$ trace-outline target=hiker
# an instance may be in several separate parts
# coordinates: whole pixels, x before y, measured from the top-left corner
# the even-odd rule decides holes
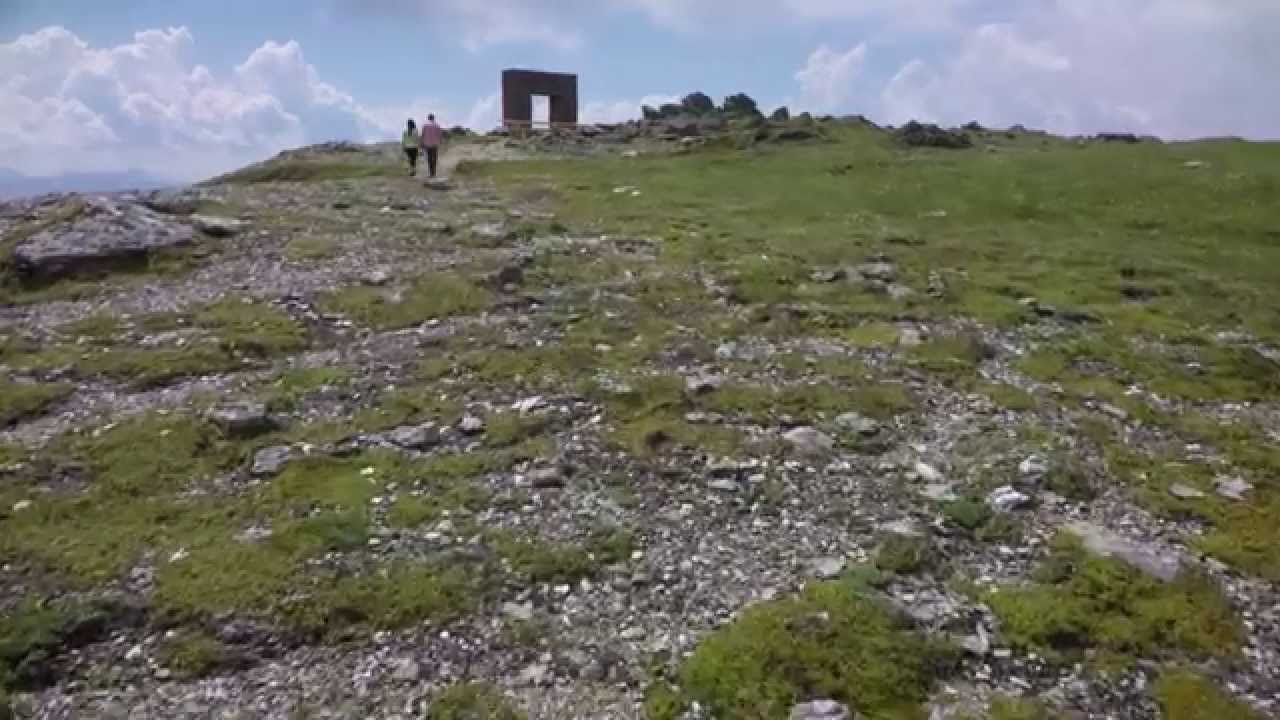
[[[409,175],[412,177],[416,175],[416,170],[419,151],[420,139],[419,133],[414,121],[411,117],[407,122],[407,127],[402,138],[402,145],[409,164]]]
[[[441,128],[437,123],[433,114],[428,114],[427,122],[423,125],[421,135],[421,145],[425,152],[430,178],[436,178],[439,149],[442,142],[443,132]]]

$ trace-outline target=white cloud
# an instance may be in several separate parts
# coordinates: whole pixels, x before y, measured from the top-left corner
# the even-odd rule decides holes
[[[825,45],[819,46],[810,56],[805,67],[796,73],[795,77],[801,87],[801,101],[805,108],[815,111],[826,112],[838,110],[847,103],[854,90],[854,83],[861,71],[867,56],[867,44],[860,44],[844,52],[838,52]]]
[[[258,159],[284,148],[328,139],[367,139],[394,136],[404,119],[367,109],[349,95],[321,79],[296,42],[265,42],[230,73],[221,77],[186,58],[195,40],[186,28],[151,29],[136,33],[131,43],[96,49],[65,28],[49,27],[0,45],[0,134],[0,154],[6,165],[29,174],[56,174],[69,171],[117,170],[129,167],[180,180],[200,178]]]
[[[1280,138],[1280,87],[1271,76],[1280,63],[1280,46],[1272,41],[1280,31],[1280,4],[1255,0],[1223,3],[1212,0],[1045,0],[1006,12],[1003,21],[954,23],[929,53],[908,61],[875,88],[855,77],[842,84],[834,79],[838,55],[821,46],[796,77],[807,100],[820,110],[825,101],[836,101],[838,110],[865,113],[894,124],[914,119],[956,124],[972,120],[995,126],[1022,124],[1064,133],[1089,133],[1107,130],[1126,130],[1175,138],[1228,134],[1259,138]],[[872,47],[866,63],[875,64],[878,48]],[[965,20],[963,14],[952,14],[951,21]],[[966,4],[955,0],[953,9]]]

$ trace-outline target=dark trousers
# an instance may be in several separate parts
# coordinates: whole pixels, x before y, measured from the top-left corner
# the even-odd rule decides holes
[[[418,148],[405,147],[404,151],[410,166],[410,175],[416,174],[416,169],[419,151]]]
[[[431,177],[435,177],[437,168],[439,147],[426,147],[425,149],[429,175]]]

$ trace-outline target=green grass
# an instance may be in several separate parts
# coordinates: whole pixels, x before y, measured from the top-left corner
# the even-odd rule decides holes
[[[1078,657],[1087,650],[1097,650],[1118,663],[1134,657],[1234,658],[1238,653],[1244,634],[1239,620],[1213,580],[1188,569],[1172,582],[1165,584],[1118,560],[1090,555],[1070,534],[1062,534],[1055,541],[1052,554],[1036,573],[1036,583],[989,592],[983,597],[1001,621],[1005,635],[1015,646],[1038,651],[1049,657],[1063,660]]]
[[[269,383],[264,395],[264,403],[270,412],[289,412],[297,409],[304,398],[313,393],[344,385],[351,377],[350,371],[344,368],[332,367],[295,368],[284,372]]]
[[[526,715],[493,684],[482,682],[469,682],[452,685],[436,694],[430,701],[424,720],[526,720]]]
[[[892,533],[882,539],[876,551],[875,566],[880,570],[905,575],[915,574],[930,570],[935,567],[938,561],[935,551],[928,537],[921,535],[911,535]]]
[[[235,653],[216,638],[203,631],[178,631],[171,637],[166,637],[159,646],[157,653],[157,661],[180,679],[193,679],[209,675],[236,662]]]
[[[1153,692],[1167,720],[1223,720],[1227,718],[1242,720],[1262,720],[1263,715],[1251,707],[1227,694],[1206,678],[1187,671],[1172,670],[1162,674],[1153,687]]]
[[[417,325],[432,319],[443,319],[451,316],[475,313],[489,308],[494,299],[490,292],[456,274],[435,273],[417,278],[409,287],[401,289],[362,287],[351,287],[330,295],[323,303],[327,311],[341,313],[362,324],[380,330],[393,330]]]
[[[0,428],[40,412],[70,395],[74,390],[73,386],[63,383],[20,383],[0,379]]]
[[[717,717],[769,720],[785,717],[794,703],[818,697],[835,699],[868,717],[898,720],[923,720],[927,715],[924,703],[935,680],[947,672],[956,657],[951,648],[919,635],[851,580],[811,584],[802,594],[746,608],[733,622],[709,634],[679,669],[676,679],[679,690],[660,684],[648,697],[649,717],[658,720],[672,720],[695,699]]]

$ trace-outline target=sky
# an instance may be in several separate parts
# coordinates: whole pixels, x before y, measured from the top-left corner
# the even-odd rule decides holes
[[[956,125],[973,120],[994,128],[1016,124],[1067,134],[1128,131],[1174,139],[1227,135],[1280,140],[1280,0],[0,0],[0,167],[30,175],[136,170],[179,182],[204,178],[303,144],[338,139],[367,141],[397,138],[406,118],[434,112],[443,123],[487,130],[499,124],[499,71],[509,66],[578,73],[584,121],[611,122],[637,117],[641,104],[657,104],[699,89],[717,99],[742,91],[754,97],[766,112],[780,105],[821,114],[860,114],[889,125],[912,119]]]

